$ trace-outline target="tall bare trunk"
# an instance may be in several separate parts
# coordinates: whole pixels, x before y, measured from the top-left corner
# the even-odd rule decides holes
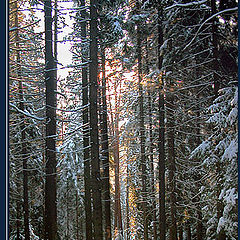
[[[153,239],[156,240],[157,240],[157,234],[156,215],[156,205],[155,192],[156,194],[155,183],[154,171],[153,152],[154,148],[153,141],[153,133],[152,114],[152,108],[151,103],[152,99],[151,97],[151,93],[149,90],[148,95],[148,101],[149,119],[149,130],[150,146],[149,150],[150,154],[150,161],[151,179],[151,189],[153,196],[152,205],[151,210],[152,208],[152,213],[153,231]]]
[[[17,199],[16,202],[16,240],[21,240],[20,236],[21,222],[21,203],[19,199]],[[17,191],[20,192],[20,187],[18,181],[17,184]]]
[[[140,138],[141,158],[141,168],[142,188],[142,204],[143,216],[144,236],[144,240],[148,240],[148,218],[147,214],[146,197],[146,168],[145,147],[145,133],[144,120],[143,99],[142,77],[142,51],[141,46],[142,42],[141,37],[141,31],[139,23],[137,26],[137,46],[138,66],[138,81],[139,101],[139,106],[140,110],[139,114],[140,118],[139,120],[140,126]]]
[[[126,193],[126,234],[127,240],[131,239],[130,238],[130,231],[129,226],[130,228],[129,219],[129,172],[128,161],[127,164],[127,177],[126,190],[127,188]],[[129,155],[129,153],[127,153],[127,158]],[[129,146],[126,147],[129,148]]]
[[[158,10],[158,68],[160,73],[160,77],[159,96],[159,103],[158,101],[159,109],[159,134],[158,138],[159,160],[158,167],[159,165],[159,222],[160,240],[165,240],[166,238],[166,224],[165,203],[165,126],[164,122],[165,116],[165,111],[164,106],[165,104],[163,90],[164,82],[162,68],[162,63],[163,59],[161,55],[160,54],[159,50],[163,43],[162,17],[162,10],[160,5],[159,3]]]
[[[102,97],[101,95],[102,103],[102,112],[101,116],[102,120],[101,122],[102,138],[102,154],[103,162],[102,160],[103,166],[103,186],[102,184],[103,190],[104,212],[105,226],[105,238],[106,240],[110,240],[111,238],[111,210],[110,187],[109,166],[109,153],[108,134],[107,113],[106,91],[106,86],[105,65],[105,52],[106,51],[102,50],[102,75],[103,73],[102,82]]]
[[[218,51],[217,32],[217,25],[216,23],[217,19],[216,17],[212,19],[212,35],[213,55],[213,68],[214,74],[213,72],[214,84],[214,99],[215,99],[219,96],[218,92],[220,88],[220,79],[218,73],[217,73],[219,69],[218,65]],[[222,166],[218,161],[216,164],[217,181],[217,190],[216,194],[217,204],[217,217],[218,223],[223,213],[223,204],[220,199],[219,201],[219,197],[221,190],[221,180],[222,182],[221,170]],[[221,229],[219,233],[217,235],[217,240],[224,240],[226,239],[226,235],[223,229]],[[211,13],[212,15],[216,14],[217,10],[216,9],[216,0],[211,0]]]
[[[153,150],[154,152],[153,135],[153,124],[152,119],[153,115],[152,110],[152,98],[151,93],[152,93],[151,89],[151,85],[150,88],[148,90],[148,106],[149,126],[149,138],[150,142],[149,151],[150,169],[150,173],[151,177],[150,178],[150,182],[152,194],[152,200],[151,198],[152,203],[151,208],[151,214],[149,214],[151,217],[152,218],[148,220],[150,221],[151,220],[152,221],[153,225],[153,239],[156,240],[157,240],[157,236],[156,211],[156,196],[155,198],[156,193],[155,184],[154,165]],[[145,44],[145,62],[146,60],[145,74],[148,75],[149,73],[149,63],[148,44],[148,40],[146,37]]]
[[[216,22],[217,20],[215,16],[212,21],[212,36],[213,54],[213,67],[214,75],[213,73],[214,81],[214,89],[215,99],[218,95],[218,91],[220,86],[220,83],[219,78],[217,73],[218,69],[218,57],[217,40],[217,27]],[[216,0],[211,0],[211,13],[212,15],[216,14]]]
[[[168,95],[167,101],[169,112],[167,119],[168,139],[168,152],[169,172],[169,179],[170,199],[170,214],[171,218],[170,231],[170,240],[177,240],[177,233],[176,214],[176,180],[175,178],[176,174],[175,153],[175,149],[174,142],[175,134],[174,127],[175,129],[174,120],[174,113],[173,109],[174,103],[174,96],[172,92],[169,92]]]
[[[100,164],[99,154],[98,121],[98,105],[97,107],[98,99],[98,60],[97,27],[97,8],[98,2],[95,0],[90,0],[90,40],[91,38],[90,45],[90,67],[89,71],[90,87],[89,99],[90,105],[90,131],[91,153],[91,168],[92,166],[91,172],[92,188],[93,210],[93,215],[94,237],[95,240],[103,240],[102,215],[101,187]]]
[[[22,114],[20,117],[21,143],[21,155],[23,163],[22,162],[23,170],[23,204],[24,226],[24,236],[26,240],[30,240],[29,221],[29,213],[28,192],[28,174],[27,167],[28,169],[27,162],[28,157],[27,148],[26,130],[25,122],[25,118]],[[19,28],[18,19],[18,4],[16,0],[15,5],[15,11],[16,9],[15,18],[15,24],[16,30],[15,34],[16,48],[17,71],[17,76],[19,80],[18,91],[19,89],[19,109],[24,112],[24,102],[23,89],[21,75],[21,65],[20,54],[20,50],[19,41],[20,43],[19,33],[18,26]]]
[[[183,229],[182,225],[180,225],[178,231],[178,240],[183,240]]]
[[[75,210],[76,214],[76,240],[80,240],[79,235],[79,219],[78,215],[79,217],[78,204],[78,192],[76,189],[76,197],[75,202],[76,206]]]
[[[54,69],[55,65],[54,61],[52,43],[52,7],[51,0],[45,0],[44,4],[45,22],[45,73],[46,95],[46,171],[45,194],[45,240],[57,240],[57,223],[56,188],[56,90],[57,86],[56,81],[56,74]]]
[[[114,155],[115,175],[115,214],[114,219],[115,217],[114,226],[115,230],[117,230],[117,233],[121,235],[122,237],[123,231],[122,220],[121,207],[121,203],[120,186],[120,182],[119,155],[119,117],[118,110],[119,112],[118,105],[118,98],[116,90],[116,87],[115,89],[115,115],[114,134]]]
[[[89,109],[87,106],[89,102],[89,98],[88,96],[89,90],[89,86],[87,68],[83,67],[82,70],[82,100],[84,108],[83,111],[83,143],[84,151],[83,149],[84,165],[84,183],[85,193],[84,191],[85,196],[84,200],[85,214],[85,220],[86,228],[85,226],[86,236],[86,240],[92,240],[93,236],[92,229],[92,215],[91,192],[91,182],[90,177],[91,179],[90,168],[90,155],[89,144],[90,146],[89,137]],[[85,42],[87,34],[86,31],[87,25],[85,21],[81,21],[81,36],[82,42]],[[86,46],[82,46],[82,62],[86,62],[87,56]],[[86,11],[82,9],[81,14],[82,19],[86,20]],[[85,7],[85,0],[81,0],[81,7]]]
[[[175,106],[175,100],[174,85],[173,81],[170,77],[166,77],[166,81],[168,85],[168,91],[166,95],[166,99],[167,119],[167,132],[168,152],[169,174],[169,180],[170,202],[170,216],[171,220],[170,227],[170,240],[177,240],[177,230],[176,209],[176,173],[175,152],[175,115],[174,117],[175,111],[174,112]],[[169,51],[173,50],[172,49],[172,41],[170,38],[169,43]],[[169,67],[165,70],[169,72]]]
[[[187,240],[191,240],[192,238],[192,236],[190,223],[187,219],[186,226],[187,236]]]

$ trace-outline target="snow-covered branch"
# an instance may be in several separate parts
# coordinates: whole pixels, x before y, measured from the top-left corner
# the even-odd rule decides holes
[[[187,7],[197,5],[199,5],[207,2],[207,0],[201,0],[203,1],[198,1],[187,3],[182,4],[184,3],[177,3],[170,6],[164,9],[166,10],[173,9],[171,8],[178,7]]]
[[[9,106],[13,107],[16,111],[26,116],[39,121],[44,121],[45,119],[46,118],[41,118],[31,114],[25,111],[23,111],[13,104],[11,103],[9,103]]]
[[[209,21],[217,16],[222,14],[223,13],[234,11],[238,10],[238,7],[234,7],[236,8],[231,8],[223,10],[215,14],[214,14],[204,21],[200,26],[195,35],[192,39],[185,47],[183,50],[183,51],[187,49],[192,43],[196,38],[199,32],[204,25]]]

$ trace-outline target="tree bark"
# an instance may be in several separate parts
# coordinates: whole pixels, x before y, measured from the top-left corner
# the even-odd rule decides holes
[[[130,231],[129,226],[130,228],[129,219],[129,172],[128,161],[127,163],[127,181],[126,186],[127,184],[126,189],[127,187],[126,192],[126,239],[129,240],[130,238]],[[129,145],[128,144],[127,149],[129,149]],[[129,153],[127,153],[127,156],[129,156]]]
[[[196,205],[197,221],[196,236],[197,240],[203,240],[204,235],[203,230],[203,225],[202,220],[203,222],[202,215],[201,197],[202,196],[197,194],[197,196],[195,199]],[[199,136],[200,136],[201,132],[200,119],[200,110],[198,105],[196,108],[197,115],[197,119],[198,119],[196,124],[197,126],[196,132],[197,136],[196,140],[196,144],[198,147],[201,143],[201,140]],[[201,185],[201,175],[200,173],[196,173],[193,177],[194,178],[197,189],[197,191],[200,191]],[[201,160],[198,160],[198,163],[201,164]],[[200,97],[197,93],[197,98],[201,98]]]
[[[45,26],[45,73],[46,95],[46,154],[46,171],[45,194],[45,240],[57,240],[57,217],[56,194],[56,138],[56,90],[57,86],[56,81],[56,74],[54,68],[55,65],[53,55],[52,40],[52,7],[51,0],[44,0]]]
[[[191,230],[190,223],[188,220],[186,223],[187,239],[187,240],[191,240],[192,238]]]
[[[145,133],[144,120],[143,99],[142,77],[142,51],[141,46],[142,42],[141,35],[141,30],[139,22],[137,25],[137,48],[138,68],[138,81],[139,101],[139,106],[140,110],[139,114],[140,136],[141,159],[141,168],[142,188],[142,204],[143,216],[144,236],[144,240],[148,240],[148,218],[147,214],[146,197],[146,169],[145,148]]]
[[[23,165],[23,204],[24,226],[24,236],[26,240],[30,240],[29,221],[29,213],[28,192],[28,181],[27,162],[28,156],[27,149],[25,125],[25,118],[22,114],[20,117],[21,143],[21,155],[23,162],[22,167]],[[23,90],[21,76],[21,62],[20,58],[19,33],[18,26],[19,28],[18,19],[18,4],[16,0],[15,5],[15,9],[16,11],[15,18],[16,36],[15,34],[16,48],[17,72],[17,76],[19,80],[19,84],[18,88],[19,92],[19,109],[23,111],[24,111],[24,103]]]
[[[155,191],[156,193],[155,184],[154,170],[153,153],[154,148],[153,141],[153,134],[152,117],[152,113],[151,98],[151,94],[149,90],[148,95],[148,101],[149,119],[149,128],[150,146],[149,150],[150,154],[150,161],[151,179],[151,190],[153,195],[152,206],[151,208],[152,210],[153,231],[153,239],[156,240],[157,240],[157,234],[156,215],[156,206]]]
[[[178,236],[178,240],[183,240],[183,227],[181,226],[179,226]]]
[[[92,240],[93,236],[92,221],[92,215],[91,192],[91,182],[90,180],[91,176],[90,170],[91,172],[90,165],[90,155],[89,144],[90,146],[89,137],[89,109],[87,106],[89,102],[89,96],[88,98],[89,88],[87,68],[83,67],[82,70],[82,100],[84,108],[83,111],[83,145],[84,151],[83,149],[84,167],[84,183],[85,193],[84,191],[85,196],[84,200],[85,214],[85,220],[86,228],[85,226],[86,236],[86,240]],[[82,41],[85,41],[87,35],[86,31],[87,25],[85,21],[81,21],[81,37]],[[82,62],[85,62],[87,58],[87,53],[86,48],[84,45],[82,48]],[[82,19],[86,19],[86,10],[82,10],[81,15]],[[85,7],[85,0],[81,0],[81,7]]]
[[[216,23],[217,19],[216,17],[212,19],[212,35],[213,55],[213,67],[214,75],[213,73],[214,81],[214,99],[215,99],[219,96],[218,92],[220,88],[220,80],[217,72],[218,72],[219,69],[218,64],[218,51],[217,32],[217,25]],[[219,198],[220,193],[222,188],[221,185],[221,178],[222,180],[221,171],[221,166],[219,162],[217,162],[216,165],[217,182],[217,190],[216,194],[217,204],[217,217],[218,223],[222,216],[223,210],[223,204]],[[221,230],[217,235],[217,240],[224,240],[226,239],[226,235],[223,229],[221,229]],[[213,16],[216,12],[216,0],[211,0],[211,13]]]
[[[78,192],[76,189],[76,197],[75,201],[76,207],[75,212],[76,210],[76,240],[77,240],[81,239],[79,237],[79,222],[78,218],[79,214],[78,207]]]
[[[213,73],[214,81],[214,90],[215,98],[217,98],[219,89],[220,87],[220,83],[219,78],[217,74],[218,68],[218,57],[217,40],[217,32],[216,17],[212,19],[212,36],[213,54],[213,67],[214,75]],[[212,15],[216,14],[216,0],[211,0],[211,13]]]
[[[90,64],[89,74],[90,80],[90,92],[89,96],[90,106],[90,130],[91,152],[91,165],[92,169],[91,173],[92,185],[93,210],[93,212],[94,240],[103,240],[102,217],[102,211],[101,190],[100,167],[99,150],[98,127],[98,108],[97,104],[98,100],[97,98],[98,88],[98,53],[97,36],[98,38],[97,31],[97,4],[98,4],[96,0],[91,0],[90,3]]]
[[[163,59],[161,55],[160,54],[159,50],[163,43],[162,17],[162,10],[160,4],[158,6],[158,67],[160,74],[159,99],[158,103],[159,107],[159,130],[158,134],[159,134],[158,138],[159,160],[158,164],[159,170],[159,222],[160,240],[165,240],[166,238],[166,224],[165,203],[165,126],[164,122],[165,116],[165,110],[164,105],[165,105],[163,89],[164,83],[162,68],[162,63]]]
[[[102,50],[102,75],[103,73],[102,82],[102,130],[102,154],[103,162],[102,160],[103,166],[103,192],[104,208],[105,230],[105,238],[106,240],[110,240],[112,236],[111,231],[111,211],[110,206],[111,208],[110,187],[109,166],[109,153],[108,134],[107,113],[106,91],[106,87],[105,66],[105,52],[106,51]]]
[[[170,109],[169,112],[167,120],[168,124],[167,123],[168,135],[168,153],[169,171],[170,201],[170,214],[171,218],[170,233],[170,240],[177,240],[177,234],[176,215],[176,183],[175,174],[176,170],[175,159],[175,155],[174,136],[175,136],[174,129],[175,128],[174,123],[174,118],[173,114],[174,113],[170,114]],[[168,108],[172,109],[174,105],[174,97],[172,92],[168,92]]]
[[[155,185],[154,166],[153,153],[154,149],[153,138],[153,124],[152,120],[153,116],[152,109],[152,104],[151,87],[152,87],[151,85],[148,91],[148,105],[149,125],[149,135],[150,143],[149,150],[150,170],[151,177],[150,182],[152,194],[153,196],[151,210],[151,215],[150,213],[151,219],[148,220],[153,222],[153,239],[156,240],[157,240],[157,228],[156,221],[157,223],[156,216],[156,200],[155,196],[156,192]],[[148,39],[146,38],[145,42],[146,58],[145,56],[146,62],[146,69],[145,74],[148,75],[149,73],[149,64],[148,46]]]
[[[114,146],[113,153],[114,157],[115,175],[115,203],[114,228],[117,232],[119,234],[122,236],[123,234],[122,217],[121,210],[121,203],[120,184],[120,179],[119,160],[119,112],[119,104],[117,92],[117,87],[115,82],[115,115],[114,134]]]
[[[21,240],[20,236],[21,220],[20,221],[21,217],[21,205],[20,200],[16,200],[16,219],[17,217],[16,222],[16,240]],[[17,191],[20,192],[20,187],[18,183],[16,183],[17,187]]]

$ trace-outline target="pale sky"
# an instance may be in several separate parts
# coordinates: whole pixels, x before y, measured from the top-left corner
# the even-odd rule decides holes
[[[58,53],[58,60],[61,65],[58,66],[58,75],[61,79],[66,77],[71,69],[70,68],[60,69],[64,67],[65,67],[70,64],[71,64],[72,59],[72,55],[70,51],[71,45],[71,43],[67,41],[67,42],[58,43],[57,47]],[[71,28],[74,21],[70,19],[70,12],[67,8],[72,8],[73,4],[72,2],[59,2],[58,5],[58,10],[59,8],[61,14],[65,19],[66,26],[62,29],[61,28],[58,34],[58,41],[60,41],[69,34],[72,30]],[[37,31],[35,32],[43,32],[44,30],[44,12],[40,10],[36,10],[36,16],[41,20],[39,24],[39,28],[35,30]],[[38,8],[42,8],[43,10],[43,6],[38,6]],[[58,23],[59,26],[62,27],[61,23]],[[54,15],[54,11],[53,10],[52,15],[53,16]],[[60,22],[60,18],[59,21]]]

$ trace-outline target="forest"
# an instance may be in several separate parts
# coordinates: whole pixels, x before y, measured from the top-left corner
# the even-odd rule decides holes
[[[238,0],[8,0],[8,7],[8,170],[8,240],[208,240],[238,240]]]

